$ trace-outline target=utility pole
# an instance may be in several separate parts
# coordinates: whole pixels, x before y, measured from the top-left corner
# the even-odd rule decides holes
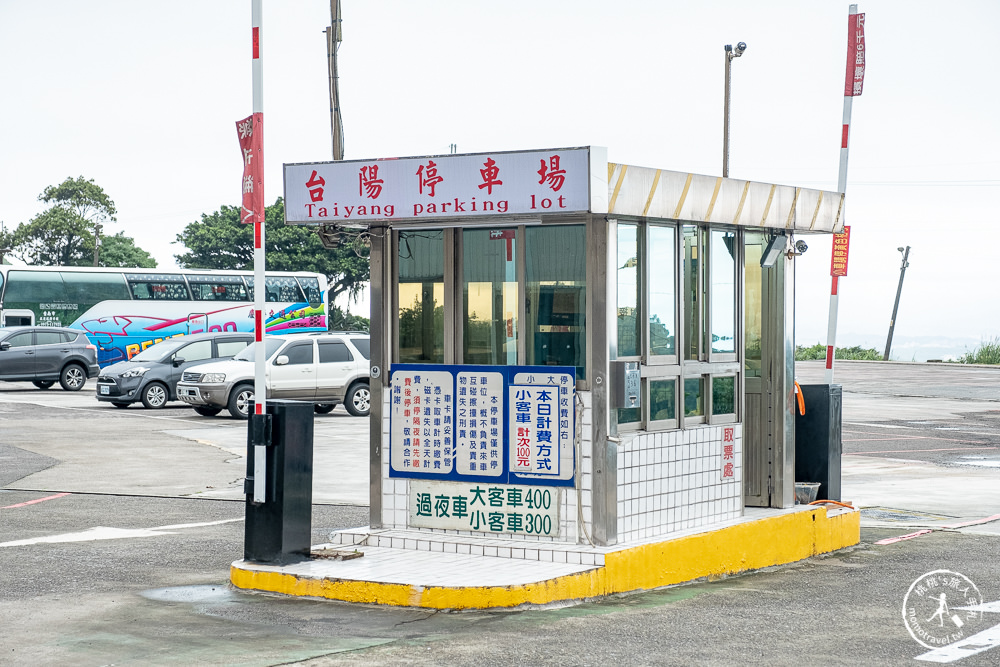
[[[101,223],[96,223],[95,228],[95,243],[93,263],[94,268],[99,266],[99,258],[101,242],[101,235],[102,227]]]
[[[344,158],[342,118],[339,101],[339,79],[337,57],[340,42],[342,41],[341,24],[340,0],[331,0],[331,21],[332,25],[325,30],[328,55],[329,87],[333,150],[333,160],[338,161]]]
[[[884,361],[888,361],[889,359],[894,327],[897,315],[901,292],[906,269],[908,266],[908,258],[910,246],[897,248],[903,255],[898,286],[892,316],[890,323],[887,341],[883,359]]]

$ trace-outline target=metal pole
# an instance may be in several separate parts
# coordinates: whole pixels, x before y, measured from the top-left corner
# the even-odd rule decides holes
[[[730,99],[731,66],[732,56],[732,46],[727,44],[724,48],[725,70],[724,95],[724,117],[723,140],[723,159],[722,176],[728,179],[729,169],[729,121]]]
[[[254,211],[254,304],[255,326],[255,376],[254,389],[255,413],[250,419],[260,424],[266,414],[266,390],[264,328],[263,318],[266,294],[265,269],[265,210]],[[259,140],[262,152],[263,142],[262,129],[263,85],[262,57],[263,53],[262,0],[252,0],[252,28],[254,49],[252,63],[253,109],[254,120],[260,119],[260,123],[254,122],[254,131],[261,133]],[[254,471],[253,502],[262,503],[266,498],[266,446],[260,437],[254,441]],[[263,209],[263,165],[261,165],[260,201]],[[264,429],[251,427],[251,432],[260,436]]]
[[[333,150],[333,161],[343,160],[343,140],[342,119],[339,102],[339,80],[337,56],[339,44],[342,40],[341,23],[340,0],[331,0],[331,27],[327,28],[326,32],[328,56],[329,84]]]
[[[903,282],[905,275],[905,271],[908,266],[908,255],[911,247],[906,245],[905,249],[899,248],[903,253],[903,257],[900,271],[900,275],[892,316],[890,323],[888,335],[883,361],[888,361],[889,359],[895,322],[896,320]]]
[[[828,337],[825,377],[824,382],[828,384],[833,384],[836,332],[837,324],[839,289],[839,277],[833,275],[831,283],[831,291],[828,322]],[[842,138],[838,178],[838,192],[846,193],[847,172],[850,130],[853,96],[845,95],[842,120]],[[849,16],[853,16],[858,13],[856,4],[850,4],[849,9]],[[841,216],[843,220],[846,211],[842,210]]]
[[[99,264],[99,258],[101,242],[101,236],[102,226],[99,222],[95,226],[95,245],[93,262],[93,266],[98,268]]]

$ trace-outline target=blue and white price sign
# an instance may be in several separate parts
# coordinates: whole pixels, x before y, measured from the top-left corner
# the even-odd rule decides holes
[[[402,364],[393,366],[390,377],[390,476],[445,480],[487,481],[500,484],[525,483],[568,486],[573,484],[575,471],[574,447],[575,429],[575,369],[571,367],[530,367],[460,366]]]

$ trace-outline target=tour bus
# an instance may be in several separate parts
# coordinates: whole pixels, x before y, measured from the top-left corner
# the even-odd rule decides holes
[[[212,331],[253,331],[254,276],[252,271],[232,271],[185,269],[165,270],[148,269],[22,266],[2,265],[0,269],[0,325],[7,326],[23,325],[62,326],[84,331],[98,349],[98,362],[102,367],[127,359],[149,346],[170,337]],[[322,274],[303,272],[266,272],[266,290],[265,329],[267,334],[327,331],[326,277]]]

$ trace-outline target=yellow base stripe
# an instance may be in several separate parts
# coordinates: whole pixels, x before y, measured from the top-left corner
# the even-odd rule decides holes
[[[302,596],[326,598],[349,602],[442,609],[477,609],[551,603],[654,588],[692,581],[700,578],[727,575],[795,561],[858,544],[860,540],[860,513],[854,510],[828,518],[825,508],[785,514],[673,540],[639,546],[607,554],[604,567],[527,585],[444,588],[345,580],[302,578],[289,574],[248,570],[235,563],[231,569],[231,583],[238,588]]]

